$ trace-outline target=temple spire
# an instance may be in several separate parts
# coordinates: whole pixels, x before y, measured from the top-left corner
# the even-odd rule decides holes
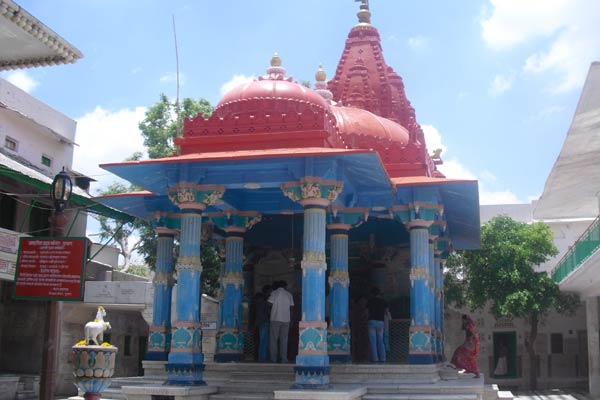
[[[270,66],[267,70],[267,75],[263,77],[259,77],[259,80],[267,79],[272,80],[286,80],[291,81],[291,78],[285,78],[286,69],[281,66],[282,64],[281,58],[277,52],[275,52],[272,57],[270,61]]]
[[[369,7],[369,0],[354,0],[357,2],[361,2],[360,9],[358,13],[357,14],[359,22],[358,26],[370,25],[371,23],[371,13]]]
[[[326,74],[325,69],[324,71],[323,67],[321,63],[315,75],[315,91],[320,95],[327,101],[330,103],[333,97],[332,92],[327,89]]]

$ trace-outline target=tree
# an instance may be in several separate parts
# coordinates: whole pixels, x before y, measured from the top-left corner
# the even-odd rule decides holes
[[[534,268],[559,253],[552,241],[553,233],[545,223],[528,224],[515,221],[506,216],[497,216],[483,226],[481,232],[481,249],[461,251],[454,254],[449,258],[448,266],[449,270],[445,278],[445,292],[447,303],[468,304],[472,310],[480,309],[489,304],[491,312],[497,317],[514,317],[526,319],[530,325],[525,343],[530,363],[530,389],[537,389],[537,368],[535,346],[540,320],[545,314],[551,311],[568,314],[574,312],[579,302],[576,296],[560,292],[558,285],[552,281],[546,272],[538,272]]]
[[[104,216],[99,216],[98,219],[100,223],[100,232],[99,236],[101,241],[114,240],[124,261],[121,271],[128,272],[131,266],[131,260],[133,253],[141,249],[143,242],[141,237],[133,243],[130,242],[134,232],[148,224],[144,221],[136,220],[133,222],[123,224],[119,222]],[[104,190],[99,191],[99,195],[107,195],[125,193],[132,191],[134,189],[116,181]]]
[[[190,98],[184,98],[180,106],[177,102],[171,102],[165,94],[160,94],[159,101],[149,108],[139,126],[149,158],[151,159],[171,156],[176,152],[174,140],[178,135],[178,127],[177,110],[181,112],[179,129],[182,129],[184,118],[196,117],[199,113],[205,118],[209,118],[213,111],[213,107],[208,100],[201,98],[197,101]],[[146,224],[140,227],[139,234],[142,242],[138,249],[139,253],[144,257],[145,262],[153,268],[156,261],[156,243],[154,231],[150,224]]]
[[[145,118],[139,124],[139,128],[141,132],[148,155],[151,159],[164,157],[172,155],[176,152],[174,140],[178,135],[178,121],[180,130],[183,128],[183,118],[195,117],[201,113],[205,119],[212,115],[213,107],[207,100],[202,98],[197,101],[190,98],[185,98],[180,106],[177,102],[170,102],[165,94],[160,94],[160,100],[148,109],[145,114]],[[179,109],[180,115],[179,122],[177,116]]]
[[[202,98],[197,101],[187,97],[179,104],[175,102],[170,102],[166,95],[161,94],[158,102],[149,108],[139,126],[149,158],[160,158],[173,155],[176,151],[174,140],[178,135],[178,130],[182,129],[184,118],[195,117],[200,114],[207,119],[212,113],[213,107],[207,100]],[[156,255],[157,243],[153,227],[147,221],[137,220],[131,224],[126,224],[116,238],[120,243],[118,247],[128,249],[121,252],[128,255],[125,271],[130,267],[131,252],[136,251],[142,255],[147,266],[154,270],[156,263]],[[203,266],[202,292],[214,296],[219,285],[218,281],[221,261],[215,248],[209,244],[203,244],[201,250],[201,262]],[[133,186],[127,187],[121,184],[112,184],[108,191],[101,192],[100,194],[110,194],[123,193],[141,189]],[[108,224],[108,219],[106,224],[101,227],[101,238],[106,239],[111,236],[116,226]],[[128,241],[135,230],[139,236],[139,240],[131,246]],[[136,152],[126,160],[140,160],[143,156],[142,152]],[[176,242],[174,258],[178,252],[178,243]],[[177,117],[180,113],[179,122]]]

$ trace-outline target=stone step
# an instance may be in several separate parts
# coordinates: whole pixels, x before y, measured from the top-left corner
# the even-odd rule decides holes
[[[122,393],[121,387],[115,388],[111,386],[103,391],[102,394],[102,399],[108,398],[116,400],[127,400],[127,396]]]
[[[475,388],[472,390],[462,387],[442,386],[431,385],[431,387],[413,386],[408,385],[403,387],[404,386],[373,385],[367,384],[368,392],[370,394],[405,394],[432,395],[453,394],[476,393],[479,391]]]
[[[34,390],[17,390],[16,396],[15,399],[18,400],[37,400],[38,396],[36,394]]]
[[[433,394],[425,393],[421,394],[407,393],[390,393],[386,394],[380,393],[374,394],[367,394],[362,397],[363,400],[478,400],[481,398],[476,394]]]
[[[503,400],[513,400],[514,398],[514,396],[512,392],[510,391],[497,391],[498,399]]]
[[[265,382],[261,384],[256,382],[234,381],[236,382],[231,382],[219,384],[220,392],[243,393],[265,393],[268,387],[268,391],[281,390],[286,390],[290,388],[293,382],[285,382],[281,383],[277,382]]]
[[[273,392],[251,393],[237,393],[228,391],[228,392],[213,394],[209,395],[209,400],[258,400],[273,399],[274,397]]]

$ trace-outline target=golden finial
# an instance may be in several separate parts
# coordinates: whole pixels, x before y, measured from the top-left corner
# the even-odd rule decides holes
[[[371,14],[369,8],[369,0],[354,0],[357,2],[361,2],[360,9],[358,13],[357,14],[359,20],[359,24],[366,25],[370,25],[371,21]]]
[[[272,67],[280,67],[281,65],[281,59],[278,54],[276,51],[271,59],[271,63],[270,61]]]
[[[323,68],[322,64],[319,64],[319,67],[315,75],[315,78],[317,82],[325,82],[326,80],[326,73]]]

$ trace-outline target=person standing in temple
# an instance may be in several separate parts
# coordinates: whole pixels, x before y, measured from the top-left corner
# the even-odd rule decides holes
[[[287,354],[288,338],[290,323],[290,309],[294,304],[293,296],[286,290],[287,282],[283,281],[278,281],[273,284],[273,291],[267,301],[272,304],[270,316],[270,357],[272,362],[276,364],[279,354],[282,364],[288,362]]]
[[[255,321],[258,332],[258,362],[264,362],[268,360],[269,342],[270,318],[270,304],[267,300],[270,296],[272,288],[271,285],[264,285],[262,289],[261,296],[258,296],[255,305],[256,321]]]
[[[351,312],[351,319],[350,323],[351,327],[351,334],[352,356],[353,361],[358,362],[368,362],[371,356],[370,344],[369,342],[368,319],[367,298],[361,294],[354,302]]]
[[[369,333],[369,339],[371,346],[371,362],[386,362],[386,354],[384,340],[384,334],[385,316],[388,311],[388,307],[387,303],[383,298],[379,288],[373,287],[371,291],[371,296],[367,303],[367,307],[369,315],[368,325]]]

